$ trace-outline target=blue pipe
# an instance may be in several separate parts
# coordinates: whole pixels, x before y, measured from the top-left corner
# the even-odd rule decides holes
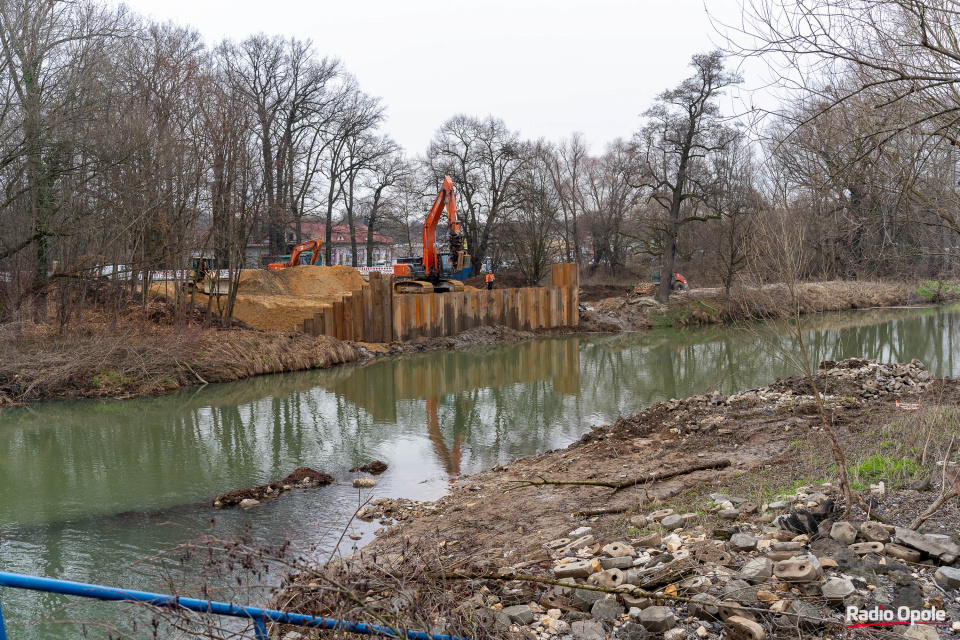
[[[356,622],[291,613],[274,610],[239,606],[226,603],[138,591],[0,571],[0,586],[54,593],[111,601],[137,602],[159,607],[181,608],[199,612],[254,620],[257,640],[267,640],[265,621],[312,628],[337,629],[353,633],[395,638],[395,634],[387,627]],[[416,631],[401,631],[402,636],[415,640],[470,640],[460,637]],[[2,611],[0,611],[0,640],[7,640],[3,625]]]

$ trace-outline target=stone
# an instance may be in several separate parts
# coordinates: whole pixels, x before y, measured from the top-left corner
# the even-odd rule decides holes
[[[773,563],[769,558],[763,557],[759,557],[753,559],[746,563],[740,571],[740,578],[745,581],[751,584],[758,584],[769,580],[773,574]]]
[[[593,572],[592,562],[588,560],[579,560],[554,566],[553,569],[554,576],[558,579],[567,578],[585,578],[591,575]]]
[[[372,488],[376,486],[376,482],[369,478],[355,478],[352,482],[352,486],[359,489]]]
[[[628,557],[636,557],[636,551],[624,542],[614,542],[602,547],[601,552],[613,558]]]
[[[614,568],[591,574],[586,581],[588,585],[611,589],[621,586],[625,581],[625,575],[622,570]]]
[[[605,598],[596,601],[591,608],[591,615],[598,620],[608,620],[612,621],[617,619],[626,610],[615,599]]]
[[[632,541],[634,545],[643,548],[654,548],[659,547],[662,543],[662,539],[660,533],[654,533]]]
[[[721,620],[726,620],[734,616],[739,616],[751,620],[756,620],[755,616],[750,612],[744,609],[743,605],[731,600],[723,600],[719,606],[719,611]]]
[[[720,616],[719,611],[720,600],[714,596],[707,593],[703,593],[693,596],[688,604],[688,611],[689,615],[697,619],[710,621],[719,619]]]
[[[785,542],[776,542],[772,544],[772,549],[775,551],[797,551],[803,549],[804,544],[800,542],[790,541]]]
[[[596,601],[605,598],[604,592],[580,589],[576,589],[572,591],[571,600],[571,606],[582,611],[589,612]]]
[[[666,530],[670,531],[682,528],[685,524],[684,518],[678,515],[668,515],[662,519],[660,523]]]
[[[844,578],[831,578],[821,585],[821,592],[822,596],[830,600],[841,600],[853,594],[856,590],[851,580]]]
[[[774,575],[779,579],[786,582],[806,582],[819,579],[822,575],[822,568],[817,560],[814,556],[808,555],[778,562],[774,568]]]
[[[740,616],[731,616],[724,621],[724,626],[727,636],[730,640],[765,640],[766,634],[762,627],[756,622],[752,621]]]
[[[771,591],[763,590],[757,590],[757,596],[758,600],[762,602],[774,602],[778,600],[778,596]]]
[[[739,512],[746,515],[752,515],[758,513],[759,507],[756,503],[752,502],[745,502],[738,507]]]
[[[924,552],[941,560],[945,563],[952,563],[960,554],[960,546],[950,541],[929,536],[901,527],[895,527],[895,533],[896,541],[901,544]]]
[[[641,611],[637,618],[638,622],[649,631],[654,633],[658,633],[666,631],[676,626],[676,619],[671,609],[665,606],[651,606]]]
[[[960,569],[948,567],[940,567],[933,576],[935,580],[942,588],[950,590],[960,590]]]
[[[664,540],[668,552],[673,552],[679,550],[683,545],[683,540],[676,534],[672,534]]]
[[[779,500],[781,501],[776,501],[769,503],[768,508],[771,509],[778,510],[788,508],[792,503],[788,501]]]
[[[641,625],[631,620],[619,627],[618,640],[646,640],[650,637],[650,633]]]
[[[865,542],[861,543],[855,543],[848,546],[849,550],[861,556],[871,553],[883,553],[884,549],[883,543],[877,542]]]
[[[880,524],[872,521],[868,521],[861,524],[859,535],[867,541],[872,542],[886,543],[890,541],[891,537],[889,532]]]
[[[916,550],[894,543],[888,543],[884,545],[884,552],[887,556],[910,563],[918,563],[922,558],[922,553]]]
[[[528,605],[517,605],[503,608],[502,613],[508,616],[512,622],[519,624],[528,625],[533,623],[535,619],[534,613]]]
[[[651,513],[647,516],[650,521],[655,522],[659,522],[666,517],[674,514],[674,509],[660,509],[662,510],[657,510]]]
[[[724,599],[728,599],[733,600],[741,604],[754,604],[758,602],[757,593],[757,588],[751,586],[748,582],[739,579],[735,579],[729,581],[725,587],[723,594]]]
[[[602,623],[594,620],[588,620],[584,621],[576,621],[572,623],[571,628],[572,637],[576,640],[605,640],[606,634]]]
[[[653,605],[653,601],[649,598],[641,596],[636,596],[624,593],[620,597],[624,604],[632,610],[633,609],[641,610]]]
[[[784,614],[791,626],[799,625],[802,629],[811,630],[819,628],[823,623],[818,610],[814,606],[803,600],[794,600],[789,603]]]
[[[937,640],[941,637],[936,628],[925,624],[920,624],[918,625],[910,625],[904,633],[904,638],[908,640]]]
[[[756,537],[748,533],[736,533],[731,536],[730,545],[733,550],[744,552],[755,550],[757,547],[758,541]]]
[[[601,567],[605,570],[612,569],[618,569],[623,570],[630,569],[633,565],[634,559],[628,556],[626,557],[600,558]]]
[[[630,522],[631,526],[635,527],[638,529],[643,529],[648,525],[649,521],[647,517],[643,515],[639,515],[637,516],[631,517]]]
[[[677,585],[679,589],[687,595],[691,595],[706,592],[712,586],[712,582],[709,577],[703,576],[694,576],[683,580]]]
[[[592,527],[582,526],[570,532],[568,535],[569,538],[574,539],[582,537],[587,536],[593,533]]]
[[[686,636],[686,630],[682,628],[675,628],[665,632],[663,636],[664,640],[683,640]]]
[[[711,632],[701,625],[696,628],[695,634],[702,640],[705,640],[709,637]]]
[[[726,520],[736,520],[740,515],[738,509],[724,509],[717,512],[717,516],[721,519]]]
[[[246,509],[255,507],[259,505],[261,501],[254,499],[248,498],[240,501],[239,506],[242,508]]]
[[[574,539],[568,544],[556,552],[562,555],[568,553],[575,553],[585,547],[589,547],[595,544],[595,538],[591,535],[585,535]]]

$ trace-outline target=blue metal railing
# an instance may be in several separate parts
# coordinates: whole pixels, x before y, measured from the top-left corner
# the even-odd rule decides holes
[[[271,622],[318,629],[336,629],[359,634],[396,638],[396,634],[389,628],[375,625],[285,612],[274,610],[240,606],[226,603],[138,591],[0,571],[0,586],[76,596],[101,600],[142,603],[158,607],[187,610],[224,616],[249,619],[253,621],[256,640],[268,640],[266,623]],[[398,630],[401,635],[414,640],[470,640],[460,637],[416,631]],[[0,640],[7,640],[2,612],[0,607]]]

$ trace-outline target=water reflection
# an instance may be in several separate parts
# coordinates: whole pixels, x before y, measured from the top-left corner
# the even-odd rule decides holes
[[[727,392],[763,385],[778,376],[796,375],[787,328],[783,323],[755,323],[739,327],[721,326],[630,334],[551,338],[510,345],[429,353],[328,370],[273,376],[191,390],[168,397],[126,401],[56,403],[0,410],[0,564],[12,570],[144,588],[155,587],[133,562],[210,528],[209,499],[221,492],[275,480],[304,465],[339,474],[340,484],[271,501],[252,512],[217,512],[217,531],[250,527],[254,534],[268,539],[281,530],[315,541],[359,506],[345,469],[378,457],[391,467],[378,481],[376,494],[434,500],[446,489],[450,477],[570,444],[590,427],[658,401],[718,389]],[[955,309],[891,309],[804,318],[805,338],[814,359],[864,357],[886,361],[919,358],[937,375],[957,375],[960,313]],[[36,618],[58,599],[4,592],[5,613],[21,621]],[[16,628],[20,640],[72,637],[71,630]]]

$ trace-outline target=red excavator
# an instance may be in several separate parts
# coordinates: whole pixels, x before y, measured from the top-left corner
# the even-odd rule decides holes
[[[395,292],[401,294],[464,291],[463,280],[464,272],[470,268],[470,257],[466,252],[466,247],[460,224],[457,218],[453,184],[450,176],[445,176],[440,190],[428,214],[423,227],[423,257],[400,258],[394,266]],[[444,209],[447,213],[449,233],[449,252],[438,253],[435,248],[436,230]]]
[[[311,251],[312,253],[307,261],[302,264],[316,265],[320,257],[320,252],[322,245],[322,239],[318,239],[303,242],[295,246],[292,251],[288,261],[268,264],[268,270],[279,270],[300,265],[301,254],[306,251]]]

